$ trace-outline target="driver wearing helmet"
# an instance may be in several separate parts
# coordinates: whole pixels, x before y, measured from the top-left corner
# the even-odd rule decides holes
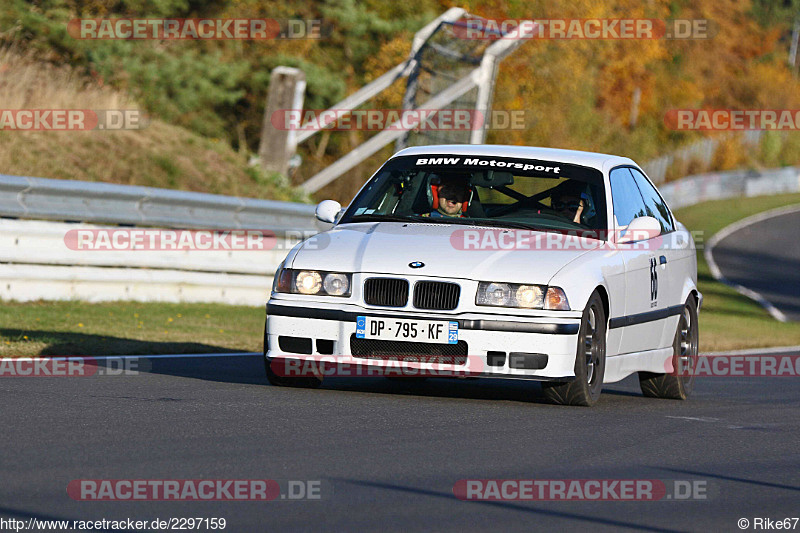
[[[433,191],[433,195],[431,212],[421,215],[435,218],[444,217],[464,217],[470,196],[470,192],[467,186],[462,182],[452,181],[446,181],[437,186],[432,186]]]

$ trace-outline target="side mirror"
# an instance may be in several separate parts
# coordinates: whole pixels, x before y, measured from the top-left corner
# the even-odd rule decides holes
[[[661,233],[661,226],[658,220],[653,217],[648,216],[644,216],[633,219],[626,229],[624,233],[618,238],[617,242],[621,244],[646,240],[659,236]]]
[[[322,222],[333,224],[335,221],[341,209],[341,204],[333,200],[324,200],[317,205],[315,212],[316,218]]]

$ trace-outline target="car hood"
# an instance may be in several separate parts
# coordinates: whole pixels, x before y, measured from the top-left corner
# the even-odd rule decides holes
[[[513,282],[546,284],[563,267],[592,248],[601,246],[602,242],[584,240],[580,246],[573,241],[577,238],[544,232],[443,224],[381,222],[344,224],[310,238],[301,245],[293,259],[291,267],[297,269],[312,269],[329,271],[377,273]],[[559,244],[546,246],[533,244],[537,238],[541,244],[547,242],[548,237],[557,239]],[[516,238],[525,235],[529,246],[512,244]],[[505,236],[501,250],[499,242],[501,233],[511,233]],[[425,265],[414,269],[409,265],[419,261]]]

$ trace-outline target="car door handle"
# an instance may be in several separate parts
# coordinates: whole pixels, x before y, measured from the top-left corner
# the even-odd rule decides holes
[[[661,255],[659,259],[661,265],[665,265],[667,263],[667,259],[666,256],[662,255]]]

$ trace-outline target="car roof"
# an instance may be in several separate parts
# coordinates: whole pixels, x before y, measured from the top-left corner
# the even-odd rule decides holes
[[[550,148],[506,145],[479,145],[460,144],[456,145],[429,145],[406,148],[394,154],[393,158],[402,156],[432,154],[439,154],[494,157],[508,157],[552,161],[589,167],[607,171],[616,166],[623,165],[630,165],[637,166],[635,162],[628,158],[613,155],[591,152]]]

